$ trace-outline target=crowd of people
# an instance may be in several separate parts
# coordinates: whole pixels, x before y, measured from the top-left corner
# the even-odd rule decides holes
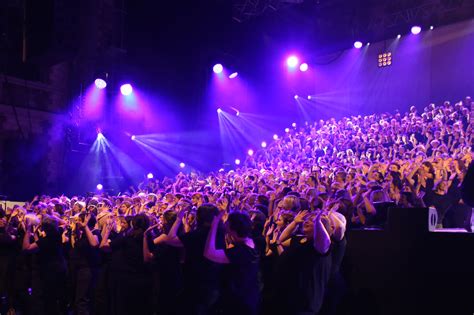
[[[414,106],[406,113],[357,116],[316,122],[292,129],[247,159],[240,168],[208,174],[179,174],[173,179],[149,179],[120,197],[101,194],[86,197],[40,196],[24,205],[0,210],[0,292],[2,307],[10,314],[335,314],[344,298],[345,285],[341,271],[347,240],[345,230],[357,228],[384,228],[389,207],[434,207],[438,215],[438,227],[457,227],[471,231],[471,209],[461,199],[461,184],[472,158],[472,100],[468,98],[455,104],[429,105],[420,114]]]

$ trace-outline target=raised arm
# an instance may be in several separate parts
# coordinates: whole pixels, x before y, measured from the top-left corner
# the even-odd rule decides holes
[[[326,229],[321,221],[321,216],[322,212],[320,212],[316,217],[314,221],[314,232],[313,245],[316,251],[321,254],[326,254],[329,250],[331,243],[330,236]]]
[[[216,249],[216,236],[219,223],[225,211],[220,211],[218,215],[214,217],[206,242],[204,251],[203,255],[208,259],[214,262],[222,264],[226,264],[230,263],[223,249]]]

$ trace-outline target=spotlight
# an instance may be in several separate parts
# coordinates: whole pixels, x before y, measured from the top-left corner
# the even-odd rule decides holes
[[[294,123],[296,122],[292,123],[292,127],[295,128],[296,128],[296,123]]]
[[[365,45],[370,46],[370,42],[369,42]]]
[[[136,136],[134,135],[132,135],[131,138],[132,141],[135,141],[136,140]]]
[[[434,26],[432,24],[430,27],[430,30],[433,30],[434,28]]]
[[[261,147],[264,148],[268,147],[267,146],[267,143],[264,141],[261,142]]]
[[[132,88],[131,84],[125,84],[120,87],[121,94],[126,96],[130,95],[133,91],[133,88]]]
[[[218,74],[222,73],[223,69],[223,68],[222,64],[217,64],[213,66],[213,72],[217,74]]]
[[[274,134],[273,137],[274,140],[278,140],[278,135],[276,134]]]
[[[98,190],[102,190],[103,189],[103,185],[99,183],[99,185],[98,183],[96,187],[97,189]]]
[[[238,110],[236,113],[236,116],[240,116],[240,112]]]
[[[105,80],[101,79],[102,78],[97,78],[95,81],[95,85],[98,89],[102,89],[106,88],[107,85]]]
[[[153,179],[153,177],[154,177],[152,173],[148,173],[147,176],[148,179]]]
[[[287,58],[287,63],[288,67],[293,68],[294,68],[298,65],[299,61],[297,57],[295,56],[291,56]]]
[[[241,162],[240,159],[235,159],[235,163],[236,165],[240,165]]]
[[[391,66],[392,64],[392,53],[390,52],[385,52],[378,55],[378,67],[384,67]]]
[[[186,164],[185,166],[185,163],[181,162],[179,165],[180,168],[185,168]]]
[[[101,139],[105,138],[102,132],[99,131],[97,134],[97,139]]]
[[[290,129],[289,128],[285,128],[285,133],[289,133],[290,131]]]
[[[302,63],[300,66],[300,70],[301,72],[305,72],[307,71],[309,67],[307,63]]]
[[[312,95],[308,95],[307,99],[310,100],[311,100],[312,97],[310,96]]]
[[[222,109],[220,108],[218,108],[217,111],[218,114],[222,113]]]
[[[363,45],[362,42],[358,41],[356,41],[355,43],[354,41],[354,46],[356,49],[360,49],[362,46]]]
[[[397,37],[397,39],[400,39],[401,38],[401,34],[398,34]]]
[[[248,153],[249,156],[252,156],[254,153],[255,152],[251,149],[249,149],[247,153]]]
[[[230,80],[231,79],[233,79],[237,77],[238,76],[238,72],[235,72],[229,75]]]
[[[411,33],[414,35],[418,35],[421,31],[421,27],[419,26],[413,26],[411,29]]]
[[[298,94],[297,96],[296,94],[294,97],[295,100],[299,98]]]

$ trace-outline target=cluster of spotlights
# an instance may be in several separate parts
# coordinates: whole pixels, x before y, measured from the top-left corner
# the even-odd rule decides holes
[[[298,67],[299,65],[299,69],[301,72],[305,72],[309,69],[309,65],[306,62],[300,63],[300,61],[298,57],[294,55],[287,57],[286,63],[289,69],[292,70]]]
[[[127,83],[120,86],[120,88],[121,94],[126,96],[132,94],[133,90],[133,88],[131,84]],[[105,89],[107,86],[107,82],[102,78],[97,78],[94,82],[96,88],[101,89]]]
[[[392,53],[390,52],[386,52],[378,55],[378,67],[384,67],[391,66],[392,64]]]

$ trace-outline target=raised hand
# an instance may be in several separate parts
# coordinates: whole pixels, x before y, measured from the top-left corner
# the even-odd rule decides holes
[[[296,223],[300,223],[304,222],[304,220],[306,216],[308,213],[308,211],[306,210],[305,210],[298,212],[299,213],[295,216],[294,220]]]

